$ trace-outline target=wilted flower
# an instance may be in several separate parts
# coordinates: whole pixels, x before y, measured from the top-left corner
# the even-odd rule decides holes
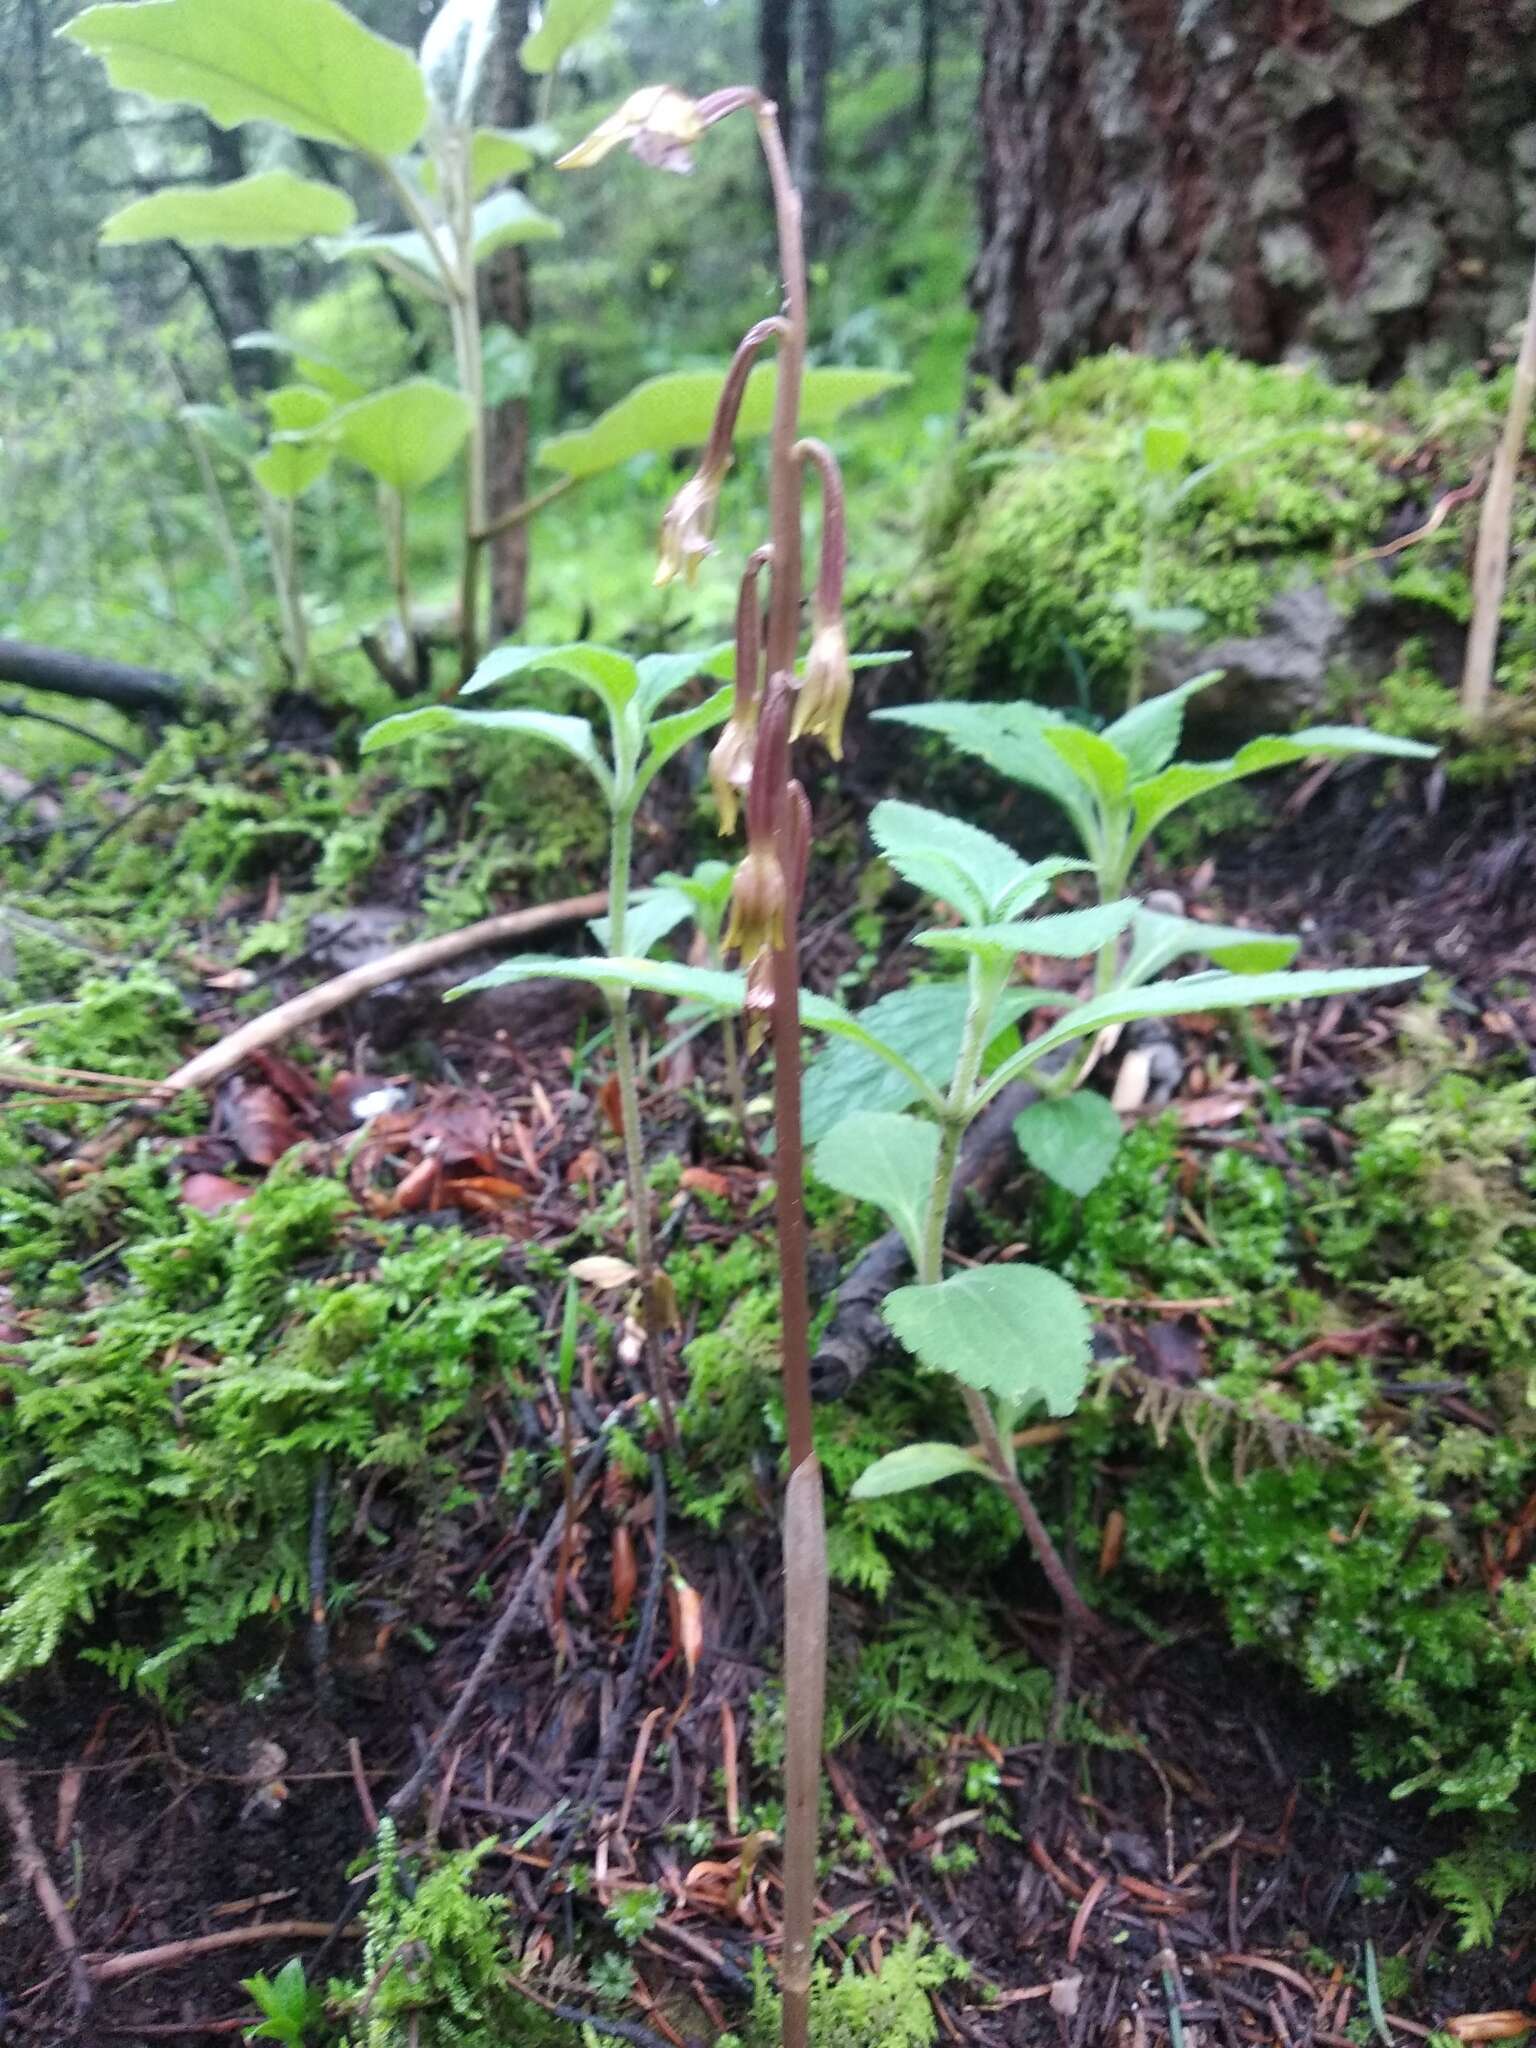
[[[678,490],[663,516],[658,564],[653,580],[656,587],[665,586],[681,574],[690,584],[696,577],[700,563],[712,550],[714,521],[725,470],[723,463],[717,468],[703,467]]]
[[[747,716],[733,715],[722,729],[709,757],[708,772],[719,814],[721,837],[734,833],[740,812],[741,800],[751,781],[756,741],[756,722],[749,709]]]
[[[770,844],[754,844],[738,867],[733,886],[729,921],[724,939],[725,949],[739,951],[747,966],[785,946],[786,881],[778,855]]]
[[[702,136],[705,125],[695,101],[672,86],[660,85],[639,89],[577,145],[557,160],[556,169],[588,168],[602,160],[617,147],[627,144],[638,159],[654,167],[686,173],[693,169],[692,150]]]
[[[790,738],[814,735],[823,737],[833,759],[842,759],[844,724],[852,690],[852,673],[845,630],[840,613],[815,622],[804,676],[796,695]]]

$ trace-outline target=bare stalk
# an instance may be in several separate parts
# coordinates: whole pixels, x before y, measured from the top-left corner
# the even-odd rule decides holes
[[[1472,583],[1472,612],[1461,686],[1461,712],[1469,725],[1477,725],[1487,718],[1497,651],[1501,613],[1507,577],[1515,486],[1536,396],[1536,272],[1534,268],[1526,317],[1503,434],[1491,468],[1480,520]]]

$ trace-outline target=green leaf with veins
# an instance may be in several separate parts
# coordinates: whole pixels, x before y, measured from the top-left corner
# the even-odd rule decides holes
[[[334,452],[326,443],[305,437],[295,438],[280,434],[250,464],[251,473],[260,487],[272,497],[289,502],[294,501],[323,477],[333,465]]]
[[[1122,978],[1129,986],[1151,980],[1179,957],[1202,953],[1220,967],[1239,973],[1264,973],[1289,966],[1301,944],[1298,937],[1216,925],[1157,912],[1138,906],[1131,921],[1132,945]]]
[[[465,711],[453,705],[434,705],[388,717],[365,733],[359,751],[366,755],[405,741],[447,734],[460,739],[524,737],[549,742],[579,760],[596,778],[610,804],[614,794],[612,773],[597,747],[592,727],[585,719],[529,709],[479,712]]]
[[[637,702],[645,720],[670,695],[694,679],[731,680],[734,675],[735,641],[721,641],[698,653],[685,652],[647,655],[639,659]]]
[[[924,1364],[1020,1407],[1039,1400],[1053,1416],[1069,1415],[1077,1405],[1085,1387],[1091,1351],[1092,1328],[1089,1313],[1074,1289],[1056,1274],[1030,1265],[1012,1264],[977,1267],[934,1284],[903,1287],[887,1296],[881,1314],[902,1343]]]
[[[1339,758],[1363,754],[1421,761],[1435,758],[1436,748],[1354,727],[1313,727],[1289,736],[1268,736],[1251,741],[1229,760],[1210,763],[1175,763],[1135,788],[1132,799],[1138,846],[1163,819],[1192,799],[1259,773],[1321,756]]]
[[[653,776],[689,742],[725,722],[730,713],[733,699],[733,687],[727,684],[701,703],[684,711],[654,721],[649,727],[647,751],[637,780],[641,789],[648,785]]]
[[[1137,906],[1130,898],[1006,924],[928,930],[915,935],[913,942],[935,952],[973,954],[1002,964],[1024,953],[1054,958],[1076,958],[1096,951],[1127,927]]]
[[[868,820],[872,840],[890,866],[911,886],[950,904],[972,923],[986,923],[1009,891],[1026,884],[1032,871],[1016,853],[991,835],[963,821],[917,805],[887,799],[876,805]]]
[[[619,651],[586,642],[547,646],[506,645],[488,654],[462,688],[460,695],[473,695],[520,676],[539,673],[559,674],[595,690],[613,717],[617,717],[636,694],[640,684],[640,672],[632,659]]]
[[[1049,743],[1045,734],[1054,721],[1031,706],[943,703],[898,707],[876,711],[874,718],[899,722],[940,734],[963,752],[980,759],[999,773],[1047,795],[1069,814],[1084,844],[1091,847],[1097,826],[1090,796],[1078,777]]]
[[[1045,740],[1098,801],[1105,817],[1114,817],[1121,808],[1131,782],[1127,759],[1107,737],[1075,724],[1048,724],[1044,730]]]
[[[326,433],[341,453],[394,491],[407,496],[421,489],[446,470],[458,454],[468,435],[473,417],[472,406],[460,392],[420,376],[366,397],[334,414]]]
[[[809,1163],[812,1175],[841,1194],[877,1205],[899,1231],[915,1263],[919,1257],[925,1204],[937,1161],[939,1142],[938,1126],[913,1116],[879,1111],[858,1111],[840,1121],[816,1144]]]
[[[533,205],[519,189],[509,188],[481,200],[473,209],[472,242],[475,262],[480,265],[501,248],[557,239],[564,235],[563,225]]]
[[[1085,1197],[1107,1174],[1123,1139],[1120,1118],[1106,1097],[1085,1089],[1059,1099],[1043,1099],[1027,1107],[1014,1122],[1014,1135],[1027,1161],[1039,1171],[1076,1196]]]
[[[357,215],[349,195],[334,185],[302,178],[281,169],[257,173],[222,185],[169,187],[134,200],[109,217],[101,229],[102,243],[108,246],[169,238],[193,247],[216,246],[245,250],[291,246],[317,236],[339,234],[354,224]]]
[[[336,0],[266,0],[237,7],[196,0],[117,0],[89,8],[59,32],[103,58],[113,85],[163,101],[196,105],[222,128],[257,120],[272,121],[303,137],[387,159],[405,153],[421,134],[429,111],[425,84],[412,54],[366,28]]]
[[[540,127],[513,129],[484,127],[474,130],[470,155],[470,179],[472,194],[478,198],[508,178],[519,176],[533,167],[540,158],[549,153],[555,139],[551,130]],[[424,191],[436,198],[441,185],[437,165],[430,157],[416,162],[416,174]]]
[[[659,942],[692,914],[692,904],[683,892],[664,887],[657,887],[636,894],[629,904],[625,922],[625,951],[628,956],[647,958]],[[604,953],[610,951],[611,921],[607,915],[589,921],[589,928]]]
[[[853,1500],[870,1500],[929,1486],[948,1478],[962,1475],[992,1481],[996,1476],[977,1455],[958,1446],[936,1441],[904,1446],[878,1459],[857,1478],[849,1492]]]
[[[1209,670],[1170,690],[1147,699],[1104,728],[1103,737],[1121,753],[1129,765],[1133,782],[1144,782],[1172,761],[1182,737],[1184,711],[1189,699],[1222,678],[1223,670]]]

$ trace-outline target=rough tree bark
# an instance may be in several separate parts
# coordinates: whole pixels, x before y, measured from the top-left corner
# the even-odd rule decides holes
[[[778,109],[780,128],[787,148],[793,148],[793,110],[790,75],[793,33],[794,0],[758,0],[758,84],[761,91]]]
[[[1116,344],[1154,352],[1216,345],[1262,361],[1315,355],[1341,374],[1385,380],[1405,368],[1476,359],[1503,345],[1522,308],[1536,230],[1536,0],[985,0],[981,252],[972,283],[980,320],[976,367],[1005,383],[1025,364],[1049,371]]]
[[[492,521],[513,509],[528,496],[530,409],[527,397],[511,397],[493,411],[490,427],[489,508]],[[499,0],[496,71],[486,120],[501,127],[527,126],[533,114],[531,81],[518,62],[517,52],[529,26],[530,0]],[[491,584],[493,631],[498,637],[518,631],[525,617],[530,553],[529,528],[524,522],[499,534],[491,544]],[[486,321],[501,324],[523,337],[532,323],[529,269],[525,249],[515,244],[494,255],[482,276],[483,311]]]

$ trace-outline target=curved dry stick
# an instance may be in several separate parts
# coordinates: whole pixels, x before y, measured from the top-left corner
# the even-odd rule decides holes
[[[92,1960],[87,1966],[91,1980],[97,1984],[112,1982],[144,1971],[175,1967],[196,1957],[264,1941],[319,1939],[333,1933],[332,1924],[324,1921],[286,1920],[224,1930]],[[359,1938],[363,1932],[361,1925],[342,1929],[343,1938]]]
[[[15,1763],[0,1762],[0,1801],[16,1842],[16,1873],[23,1882],[30,1884],[70,1973],[77,2011],[84,2015],[92,2001],[91,1983],[68,1910],[38,1846]]]

